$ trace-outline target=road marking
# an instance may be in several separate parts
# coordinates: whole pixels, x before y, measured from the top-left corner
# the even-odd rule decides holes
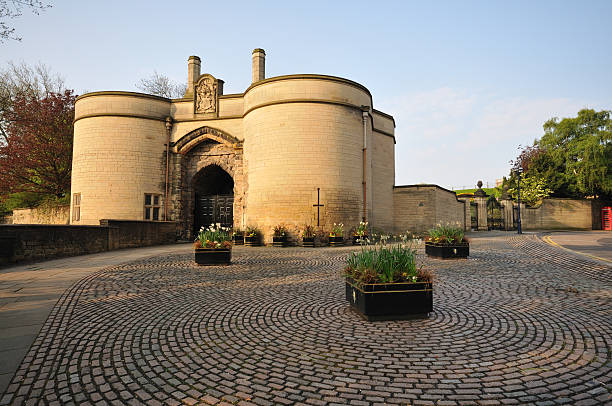
[[[585,256],[606,262],[611,263],[612,263],[612,260],[604,258],[578,251],[572,250],[561,245],[553,241],[550,236],[544,236],[546,237],[542,237],[542,240],[548,244],[565,250],[573,253]]]

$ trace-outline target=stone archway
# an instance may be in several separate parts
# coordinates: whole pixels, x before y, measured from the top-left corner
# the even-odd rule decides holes
[[[193,239],[196,226],[201,221],[196,218],[196,193],[200,196],[206,193],[197,192],[198,188],[212,188],[216,187],[203,181],[207,173],[213,178],[216,171],[223,171],[233,182],[233,192],[232,219],[234,227],[242,227],[246,185],[245,176],[243,170],[243,163],[242,144],[232,136],[207,127],[202,127],[186,135],[173,145],[177,164],[176,172],[180,179],[177,179],[175,194],[177,200],[175,205],[185,238]],[[223,179],[223,175],[217,179]],[[213,196],[220,193],[213,193]]]
[[[233,227],[234,182],[231,176],[219,166],[212,164],[201,169],[194,177],[192,181],[192,189],[194,197],[194,226],[193,231],[195,235],[201,227],[206,227],[212,224],[220,223],[223,227]]]

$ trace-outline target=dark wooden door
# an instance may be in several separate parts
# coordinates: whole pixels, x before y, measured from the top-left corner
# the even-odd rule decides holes
[[[233,227],[233,195],[196,195],[195,219],[194,223],[196,234],[202,226],[206,227],[212,224],[220,223],[224,227]]]

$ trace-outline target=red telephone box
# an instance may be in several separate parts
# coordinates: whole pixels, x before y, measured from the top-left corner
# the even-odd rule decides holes
[[[612,231],[612,208],[610,207],[603,207],[602,210],[601,214],[602,220],[602,230],[607,230]]]

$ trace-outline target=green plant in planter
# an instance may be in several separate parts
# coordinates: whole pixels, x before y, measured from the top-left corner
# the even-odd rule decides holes
[[[207,229],[204,225],[199,231],[195,243],[195,248],[231,248],[231,238],[229,232],[230,229],[226,227],[222,227],[220,223],[210,225]]]
[[[287,230],[285,226],[283,225],[276,225],[273,229],[273,236],[278,238],[283,237],[285,237],[287,233]]]
[[[358,287],[365,284],[374,284],[428,282],[432,282],[432,277],[431,273],[417,266],[416,259],[416,252],[411,243],[368,246],[363,246],[361,251],[350,254],[347,260],[347,264],[344,270],[344,275],[354,280]]]
[[[457,225],[444,225],[438,224],[437,226],[429,230],[425,239],[427,243],[428,242],[451,245],[456,244],[467,242],[463,228]]]
[[[238,236],[243,236],[244,232],[239,228],[234,228],[232,234],[233,237]]]
[[[250,226],[248,226],[246,227],[245,236],[250,237],[256,237],[259,235],[259,231],[257,228]]]
[[[361,237],[368,235],[368,222],[362,222],[364,221],[360,222],[358,227],[357,227],[355,231],[355,235]]]
[[[344,233],[344,227],[343,223],[337,223],[339,224],[334,223],[332,227],[332,229],[329,234],[330,237],[343,237]]]
[[[305,238],[314,238],[316,234],[316,232],[314,226],[310,225],[305,225],[302,232],[302,237]]]

